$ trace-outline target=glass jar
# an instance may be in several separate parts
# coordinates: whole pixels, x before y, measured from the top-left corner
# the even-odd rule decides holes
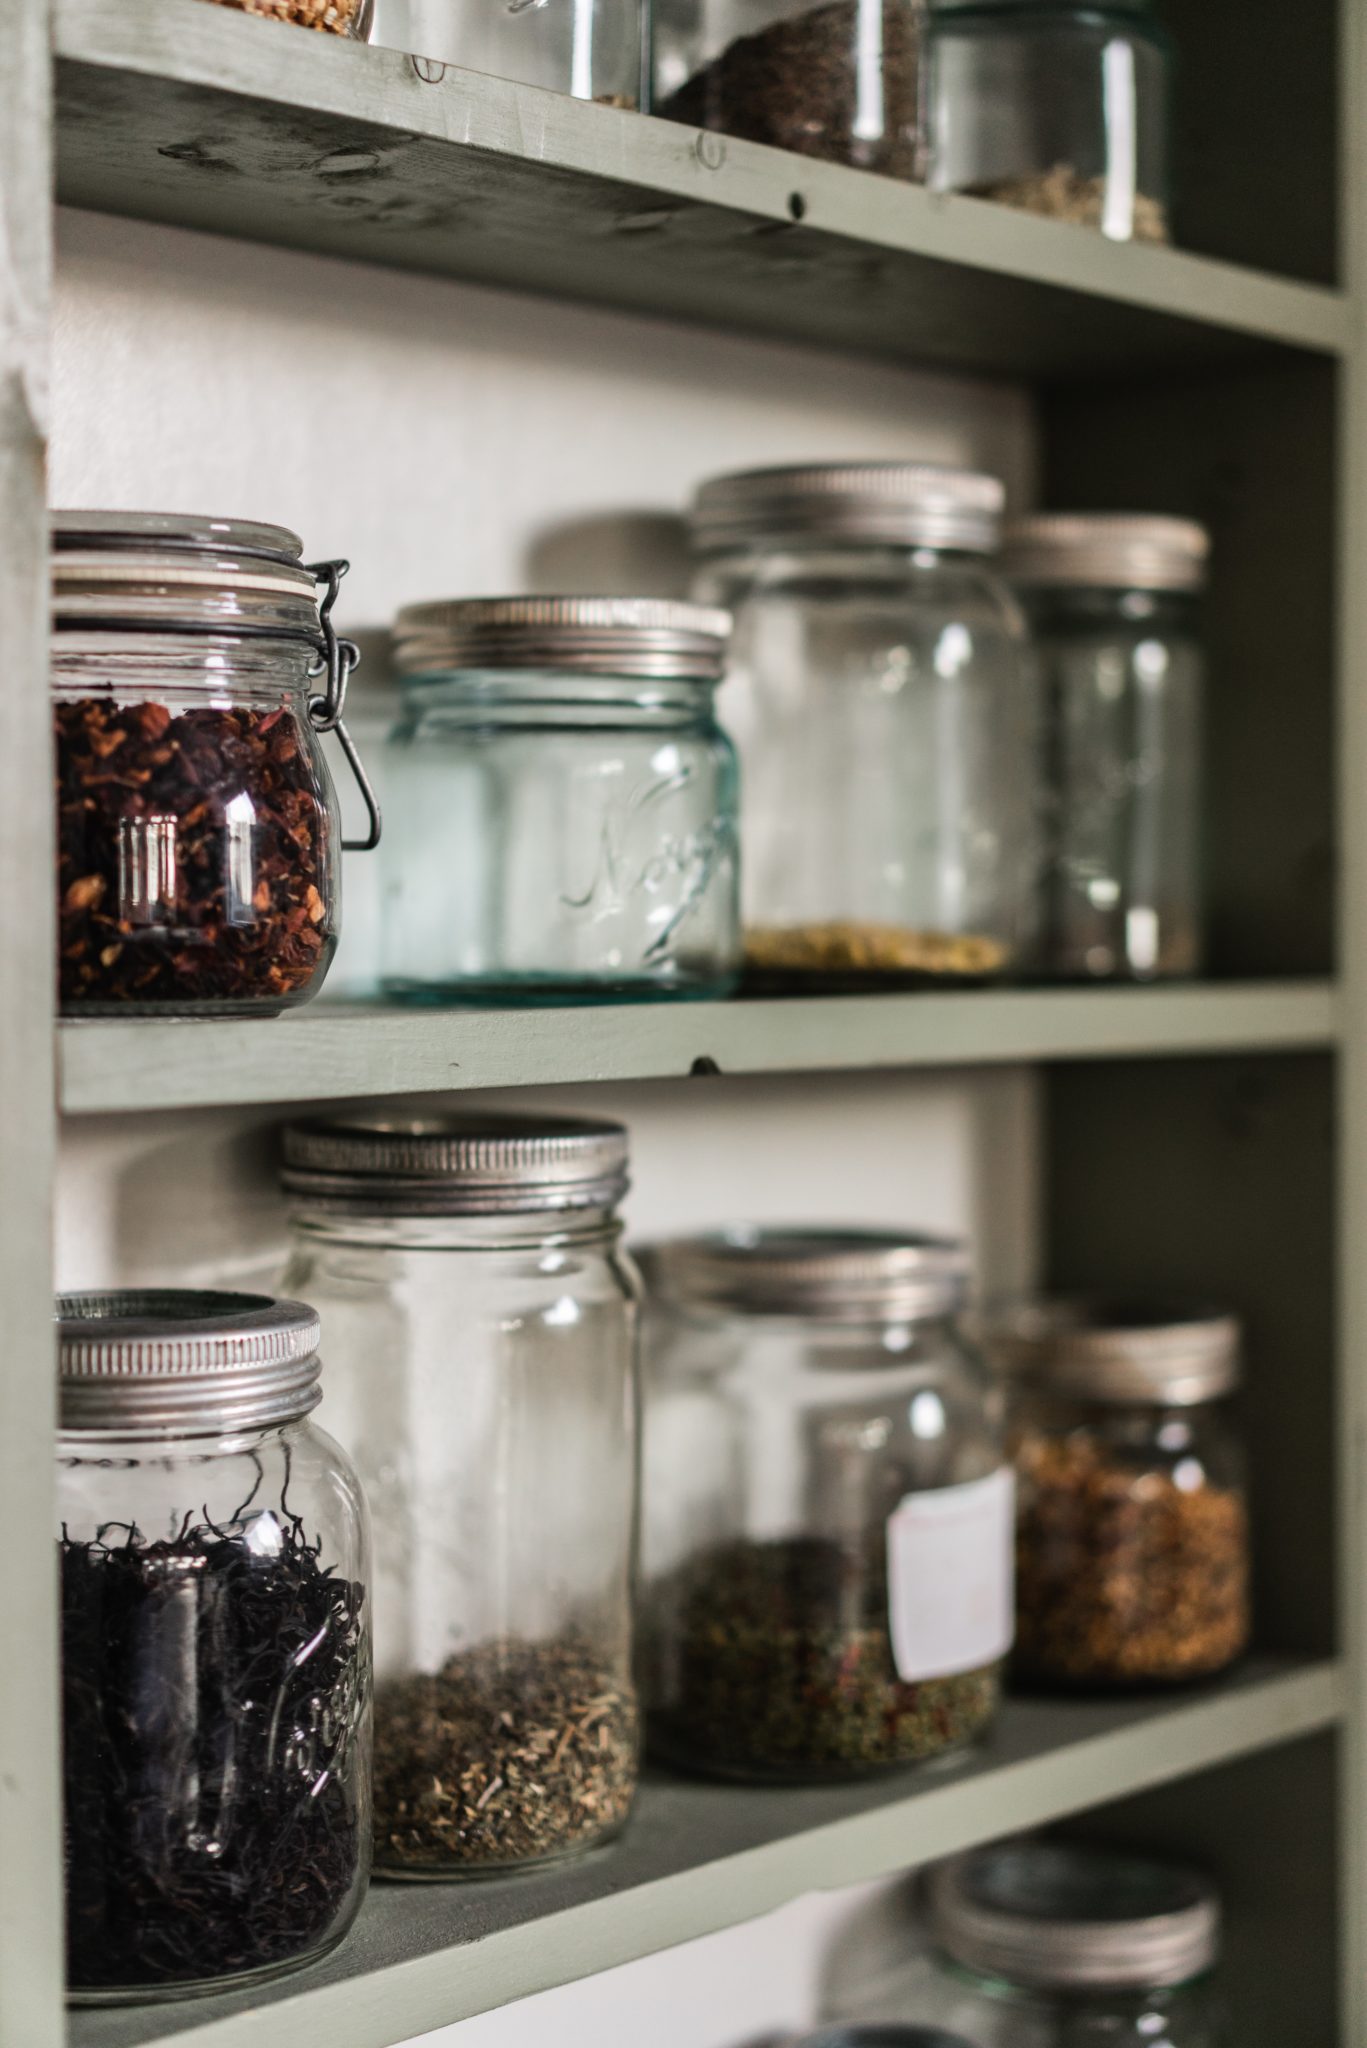
[[[345,562],[303,566],[299,538],[281,528],[175,515],[75,512],[54,515],[52,671],[56,759],[59,989],[62,1009],[72,1015],[272,1015],[316,995],[335,949],[339,910],[337,801],[317,735],[335,729],[367,790],[340,713],[355,649],[337,638],[329,615]],[[372,804],[369,844],[377,842],[380,825]]]
[[[1015,1381],[1014,1437],[1018,1484],[1016,1660],[1022,1675],[1054,1684],[1100,1686],[1166,1683],[1205,1677],[1227,1667],[1247,1647],[1250,1625],[1250,1543],[1242,1443],[1226,1406],[1239,1378],[1239,1327],[1233,1318],[1212,1312],[1061,1301],[1005,1315],[990,1337],[989,1349]]]
[[[920,464],[887,463],[749,472],[705,483],[692,513],[700,597],[731,608],[735,624],[725,712],[742,758],[742,837],[747,966],[759,984],[813,978],[859,985],[988,978],[1020,963],[1029,949],[1037,895],[1036,701],[1020,612],[986,560],[996,544],[1003,486],[990,477]]]
[[[1202,1875],[1166,1863],[1068,1843],[1024,1840],[992,1845],[933,1869],[928,1880],[929,1943],[904,1977],[905,1996],[916,2015],[962,2034],[978,2048],[1217,2048],[1224,2037],[1212,1973],[1218,1955],[1220,1918],[1215,1890]]]
[[[645,1453],[645,1656],[650,1739],[665,1759],[714,1774],[758,1781],[851,1777],[917,1761],[973,1741],[990,1723],[998,1702],[1000,1664],[1011,1644],[1011,1479],[994,1385],[955,1327],[967,1270],[962,1247],[935,1239],[878,1232],[741,1230],[661,1246],[644,1255],[654,1301]]]
[[[1004,565],[1031,619],[1043,673],[1050,819],[1042,951],[1046,971],[1067,979],[1150,979],[1198,973],[1203,949],[1201,867],[1203,662],[1197,615],[1209,544],[1205,529],[1185,520],[1127,515],[1044,515],[1016,522],[1008,534]]]
[[[818,158],[909,179],[917,172],[919,0],[729,0],[657,0],[654,12],[655,71],[653,109],[663,117]]]
[[[719,996],[732,988],[739,969],[736,760],[713,712],[730,623],[722,614],[689,605],[642,599],[520,598],[412,606],[400,614],[395,637],[407,704],[386,751],[385,780],[394,808],[385,874],[385,991],[402,1000],[516,1002]]]
[[[375,0],[217,0],[219,4],[244,12],[290,23],[321,32],[362,40],[369,36]]]
[[[962,192],[1097,229],[1112,240],[1163,243],[1169,240],[1169,101],[1171,46],[1148,0],[1101,0],[1101,4],[1058,4],[1058,0],[929,0],[925,66],[926,180],[932,190]]]
[[[337,1445],[307,1418],[319,1399],[318,1316],[302,1303],[259,1296],[162,1290],[67,1296],[58,1301],[61,1376],[56,1539],[60,1569],[68,1976],[75,2003],[141,2002],[258,1982],[321,1956],[341,1941],[359,1908],[370,1866],[371,1685],[367,1514],[356,1477]]]
[[[538,0],[535,6],[513,0],[492,7],[486,0],[376,0],[374,40],[409,53],[617,108],[637,109],[641,102],[644,10],[639,0]]]
[[[325,1320],[336,1421],[366,1484],[375,1530],[376,1738],[376,1864],[390,1877],[445,1879],[540,1864],[602,1843],[625,1823],[639,1771],[632,1618],[637,1532],[636,1278],[621,1250],[615,1206],[626,1188],[626,1133],[614,1124],[486,1117],[419,1121],[343,1121],[293,1126],[286,1134],[284,1179],[295,1213],[291,1282],[307,1285]]]

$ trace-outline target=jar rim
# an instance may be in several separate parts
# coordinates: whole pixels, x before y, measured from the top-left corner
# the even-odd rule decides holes
[[[455,1113],[411,1119],[361,1116],[312,1119],[289,1124],[283,1132],[282,1187],[310,1205],[336,1212],[398,1216],[489,1215],[611,1209],[627,1192],[628,1137],[624,1126],[607,1120]]]
[[[234,633],[243,637],[299,639],[320,645],[322,633],[316,573],[301,561],[303,541],[287,529],[255,522],[190,515],[96,511],[59,511],[52,514],[51,621],[60,646],[71,633],[87,635]]]
[[[629,597],[523,596],[432,601],[403,606],[396,618],[393,633],[396,669],[405,676],[484,670],[546,670],[629,680],[715,684],[723,678],[732,618],[725,610],[671,599]]]
[[[897,545],[991,555],[997,546],[1006,490],[1000,479],[982,472],[925,462],[883,461],[777,467],[729,473],[706,480],[697,491],[689,518],[694,551],[704,555],[722,553],[747,543],[822,540],[885,542]]]
[[[755,1316],[789,1315],[836,1322],[934,1321],[962,1307],[968,1280],[968,1252],[962,1240],[909,1231],[818,1226],[801,1228],[733,1225],[712,1233],[662,1242],[633,1252],[658,1298],[682,1308],[718,1308]]]
[[[318,1402],[320,1318],[308,1304],[274,1296],[227,1291],[145,1288],[61,1294],[56,1302],[61,1429],[74,1432],[129,1427],[155,1431],[222,1432],[286,1421],[307,1414]]]
[[[1159,1301],[1139,1302],[1099,1297],[1056,1297],[1051,1299],[1000,1304],[977,1317],[977,1333],[988,1357],[1011,1381],[1028,1390],[1108,1404],[1197,1405],[1233,1393],[1241,1378],[1241,1325],[1235,1316],[1212,1306]]]
[[[1205,587],[1210,549],[1209,530],[1196,521],[1173,516],[1118,513],[1041,513],[1010,522],[1004,534],[1002,568],[1015,585],[1031,588],[1081,588],[1196,593]]]

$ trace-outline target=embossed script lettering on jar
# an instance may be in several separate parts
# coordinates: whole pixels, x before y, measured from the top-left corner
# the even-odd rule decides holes
[[[590,923],[629,911],[634,897],[669,897],[646,916],[659,924],[641,956],[647,963],[667,953],[685,921],[703,899],[719,874],[736,860],[736,834],[733,820],[719,813],[695,829],[661,835],[658,829],[658,807],[692,787],[692,769],[684,766],[675,774],[643,788],[604,812],[592,878],[584,891],[564,891],[559,899],[567,912],[584,914]]]

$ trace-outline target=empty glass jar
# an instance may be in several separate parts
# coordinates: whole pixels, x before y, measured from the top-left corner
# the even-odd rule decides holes
[[[926,178],[932,190],[964,192],[1097,229],[1112,239],[1164,242],[1169,239],[1169,102],[1170,44],[1148,0],[1102,0],[1102,5],[1051,4],[1051,0],[929,0],[925,62]]]
[[[638,1740],[631,1623],[637,1534],[636,1276],[622,1254],[615,1206],[626,1188],[626,1134],[616,1125],[549,1119],[471,1119],[303,1124],[286,1132],[284,1181],[295,1205],[291,1283],[308,1287],[326,1322],[332,1417],[366,1484],[375,1534],[376,1865],[391,1877],[447,1879],[570,1856],[610,1837],[624,1823],[636,1788]]]
[[[655,63],[654,110],[665,117],[815,157],[904,178],[914,177],[917,167],[919,0],[709,0],[656,0],[653,15]]]
[[[1203,951],[1201,860],[1203,661],[1198,612],[1208,550],[1207,532],[1195,523],[1160,516],[1038,515],[1012,525],[1003,563],[1031,619],[1043,673],[1050,803],[1042,961],[1048,972],[1069,979],[1152,979],[1198,973]]]
[[[986,1369],[955,1328],[967,1270],[961,1245],[891,1232],[741,1230],[659,1246],[643,1255],[653,1303],[646,1416],[644,1657],[652,1744],[669,1760],[724,1776],[768,1781],[855,1777],[920,1760],[972,1741],[992,1720],[1012,1628],[1011,1551],[1012,1487],[997,1396]]]
[[[440,60],[472,70],[615,107],[633,109],[640,105],[645,11],[638,0],[503,0],[496,6],[481,0],[375,0],[374,40],[421,58]]]
[[[56,746],[59,987],[62,1007],[74,1015],[271,1015],[318,993],[334,951],[338,927],[340,835],[336,797],[318,735],[336,729],[366,789],[340,717],[355,648],[337,639],[329,614],[345,562],[304,566],[299,538],[283,529],[234,521],[136,513],[79,512],[54,516],[52,684]],[[380,830],[372,805],[370,845]]]
[[[753,472],[718,478],[702,486],[693,513],[698,596],[732,609],[735,625],[724,712],[743,756],[743,889],[747,966],[759,981],[811,978],[867,984],[990,978],[1024,962],[1037,909],[1038,812],[1036,699],[1021,613],[987,560],[996,546],[1003,491],[994,478],[922,464],[877,463]]]
[[[405,680],[405,709],[386,750],[385,785],[393,813],[385,872],[385,988],[406,1000],[513,1002],[716,996],[733,986],[740,966],[735,761],[731,743],[716,722],[713,698],[723,672],[729,619],[712,609],[645,599],[520,598],[409,606],[396,622],[397,661]]]
[[[297,1300],[160,1290],[63,1297],[58,1303],[61,1383],[57,1470],[57,1549],[60,1570],[68,1975],[76,2002],[135,2002],[258,1982],[322,1955],[340,1940],[357,1912],[369,1873],[371,1681],[366,1513],[356,1475],[337,1445],[308,1418],[319,1398],[318,1315]]]
[[[1014,1380],[1018,1496],[1016,1661],[1023,1675],[1054,1684],[1101,1686],[1164,1683],[1207,1677],[1231,1663],[1247,1646],[1250,1622],[1250,1544],[1242,1442],[1227,1405],[1239,1379],[1239,1327],[1233,1318],[1215,1313],[1114,1303],[1056,1302],[1003,1315],[989,1338],[989,1350]]]
[[[901,1984],[908,2011],[986,2048],[1217,2048],[1225,2040],[1212,1974],[1219,1950],[1220,1914],[1214,1887],[1199,1873],[1140,1857],[1065,1843],[1023,1840],[990,1846],[935,1868],[928,1879],[929,1941]]]

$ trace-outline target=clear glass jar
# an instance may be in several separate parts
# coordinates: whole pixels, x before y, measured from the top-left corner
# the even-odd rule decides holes
[[[1202,1875],[1156,1861],[1068,1843],[1024,1840],[989,1846],[933,1870],[928,1881],[930,1940],[910,1965],[900,1987],[915,2017],[943,2026],[981,2048],[1219,2048],[1225,2037],[1212,1974],[1219,1949],[1219,1905],[1214,1889]]]
[[[1201,848],[1203,700],[1204,667],[1197,612],[1209,544],[1204,528],[1179,519],[1124,515],[1044,515],[1016,522],[1008,533],[1004,566],[1027,608],[1042,666],[1049,784],[1049,830],[1042,962],[1047,972],[1068,979],[1150,979],[1198,973],[1203,951]]]
[[[546,1119],[467,1119],[303,1124],[286,1132],[284,1183],[294,1199],[291,1284],[307,1285],[327,1327],[332,1416],[366,1483],[375,1534],[376,1746],[376,1865],[390,1877],[447,1879],[533,1865],[577,1853],[609,1838],[625,1823],[638,1777],[638,1713],[633,1678],[633,1605],[637,1534],[636,1281],[613,1209],[626,1187],[626,1134],[616,1125]]]
[[[54,527],[52,687],[57,775],[57,869],[59,984],[62,1009],[73,1015],[272,1015],[317,994],[335,949],[339,915],[337,799],[317,735],[332,728],[350,746],[339,716],[355,649],[334,634],[329,613],[344,564],[302,565],[299,538],[280,528],[172,515],[57,513]]]
[[[921,1760],[972,1741],[988,1727],[998,1704],[1000,1662],[1010,1647],[1012,1483],[994,1383],[956,1329],[966,1264],[957,1244],[878,1232],[737,1231],[660,1246],[644,1255],[654,1306],[646,1414],[644,1660],[651,1743],[666,1760],[715,1774],[751,1780],[818,1780],[860,1775]]]
[[[1160,1684],[1206,1677],[1230,1665],[1247,1647],[1250,1628],[1250,1540],[1243,1447],[1227,1403],[1239,1377],[1239,1328],[1233,1318],[1204,1311],[1061,1301],[1004,1316],[989,1338],[989,1349],[1015,1379],[1013,1434],[1018,1483],[1016,1663],[1023,1676],[1053,1684],[1097,1686]]]
[[[216,0],[218,4],[251,14],[287,22],[321,32],[362,40],[369,37],[375,0]]]
[[[963,192],[1097,229],[1111,239],[1165,243],[1169,238],[1170,44],[1148,0],[1102,0],[1102,4],[1057,4],[1057,0],[929,0],[925,62],[926,180],[932,190]]]
[[[663,117],[814,157],[908,179],[917,172],[919,0],[726,0],[657,0],[654,12],[654,111]]]
[[[641,101],[644,11],[640,0],[539,0],[534,6],[509,0],[490,6],[486,0],[376,0],[374,41],[413,54],[617,108],[637,109]]]
[[[1003,487],[993,478],[926,465],[890,463],[742,473],[705,483],[693,509],[698,595],[733,612],[732,663],[722,708],[741,751],[743,883],[747,967],[758,982],[811,979],[866,984],[987,978],[1025,961],[1037,908],[1038,815],[1036,697],[1020,611],[986,559],[996,544]]]
[[[713,711],[730,621],[696,606],[642,599],[528,598],[409,606],[396,623],[397,661],[405,679],[406,709],[391,737],[383,772],[394,810],[385,873],[385,991],[410,1001],[559,1002],[719,996],[733,987],[740,965],[735,754]]]
[[[78,2003],[143,2002],[255,1983],[320,1957],[342,1940],[361,1903],[370,1865],[371,1679],[366,1508],[354,1472],[337,1445],[307,1418],[319,1398],[318,1316],[302,1303],[259,1296],[158,1291],[66,1296],[59,1301],[61,1406],[57,1456],[57,1544],[60,1573],[69,1995]]]

